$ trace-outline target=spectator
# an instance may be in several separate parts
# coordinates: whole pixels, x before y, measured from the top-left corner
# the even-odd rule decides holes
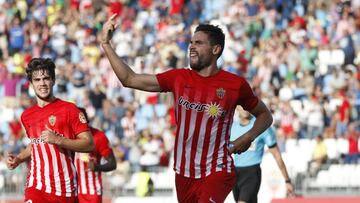
[[[313,149],[312,154],[312,158],[310,162],[309,161],[309,165],[308,170],[309,168],[309,174],[312,176],[316,176],[316,175],[323,165],[324,164],[326,163],[328,157],[327,154],[327,148],[326,144],[325,144],[322,136],[320,135],[319,134],[316,138],[316,143]]]
[[[360,132],[357,128],[358,123],[354,122],[349,124],[348,129],[346,135],[346,139],[347,137],[349,147],[348,148],[348,152],[345,156],[345,163],[352,164],[357,164],[359,159],[359,145],[358,141],[360,137]]]

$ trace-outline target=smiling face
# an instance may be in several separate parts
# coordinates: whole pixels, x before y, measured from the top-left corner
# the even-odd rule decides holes
[[[45,70],[40,69],[33,72],[32,75],[31,85],[34,90],[36,97],[41,100],[48,101],[53,96],[53,92],[54,80],[50,77],[49,73]]]
[[[213,53],[213,45],[212,47],[208,38],[207,34],[201,31],[197,31],[199,32],[195,32],[191,40],[189,49],[190,67],[194,70],[199,71],[211,65],[212,62],[214,57],[216,57]]]

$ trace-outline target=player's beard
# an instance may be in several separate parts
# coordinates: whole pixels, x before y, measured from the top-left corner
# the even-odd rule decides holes
[[[210,66],[211,63],[210,60],[206,60],[206,58],[198,56],[197,55],[196,59],[191,59],[190,57],[190,66],[193,70],[198,71],[200,71],[205,68],[209,66]]]

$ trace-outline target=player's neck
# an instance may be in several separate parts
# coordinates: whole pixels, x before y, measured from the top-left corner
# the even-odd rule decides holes
[[[37,98],[37,104],[39,107],[43,107],[49,104],[50,103],[51,103],[57,98],[55,97],[53,95],[47,99],[42,99],[38,97]]]
[[[209,66],[200,70],[201,71],[197,71],[198,74],[203,77],[207,77],[217,74],[220,70],[216,65],[214,66]]]

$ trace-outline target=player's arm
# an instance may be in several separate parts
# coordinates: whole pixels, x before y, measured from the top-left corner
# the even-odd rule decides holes
[[[100,37],[101,41],[101,44],[105,54],[109,60],[112,68],[118,78],[125,87],[128,87],[146,91],[157,92],[162,91],[155,75],[145,74],[138,74],[133,71],[116,53],[112,47],[110,43],[111,38],[117,26],[115,20],[116,15],[114,15],[103,25],[103,29]]]
[[[10,153],[8,155],[6,161],[7,167],[11,170],[15,169],[18,165],[27,160],[30,159],[31,155],[31,144],[28,145],[28,146],[17,155],[16,156]]]
[[[41,136],[43,141],[48,143],[57,145],[63,148],[77,152],[89,152],[93,151],[95,146],[94,143],[91,132],[90,131],[86,131],[79,133],[76,137],[76,139],[71,139],[64,137],[60,136],[54,131],[47,126],[46,125],[46,130],[42,132]]]
[[[115,157],[113,151],[111,150],[110,154],[106,157],[104,157],[106,161],[104,164],[95,164],[94,167],[94,171],[108,172],[109,171],[115,170],[117,166]]]
[[[64,138],[63,139],[58,145],[61,147],[74,151],[79,152],[92,152],[94,149],[94,143],[91,132],[90,131],[86,131],[78,134],[76,139],[72,139]]]
[[[253,109],[249,110],[250,113],[256,117],[256,119],[252,128],[243,135],[232,142],[233,146],[230,151],[231,153],[235,152],[238,153],[246,151],[250,146],[252,141],[256,139],[257,135],[258,136],[271,126],[273,119],[271,113],[264,103],[260,100],[259,100],[257,104]]]
[[[289,196],[293,196],[294,194],[294,188],[290,180],[290,178],[288,174],[287,169],[283,160],[279,149],[277,145],[275,145],[271,147],[270,146],[269,150],[275,159],[278,166],[285,180],[287,191],[287,193]]]

